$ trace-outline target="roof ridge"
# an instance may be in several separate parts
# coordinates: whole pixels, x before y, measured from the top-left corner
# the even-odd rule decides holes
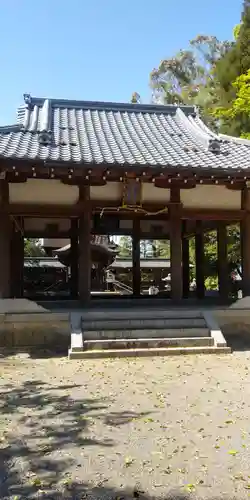
[[[208,147],[209,142],[208,138],[208,134],[200,127],[197,124],[197,126],[192,122],[190,122],[180,108],[177,113],[186,130],[193,131],[193,132],[197,139],[201,142],[204,147]]]
[[[115,165],[125,169],[129,166],[139,168],[149,168],[154,167],[179,169],[184,168],[201,169],[249,169],[250,151],[250,141],[215,135],[200,119],[198,109],[192,106],[184,106],[152,104],[117,103],[96,101],[83,101],[41,98],[33,98],[27,93],[24,97],[24,105],[19,107],[17,124],[0,127],[0,158],[7,158],[13,161],[20,159],[30,161],[46,162],[50,165],[58,165],[70,168],[74,165],[83,167],[101,165],[105,168]]]
[[[250,139],[243,138],[239,137],[236,137],[224,134],[218,134],[218,137],[223,140],[230,142],[234,142],[240,144],[248,146],[250,146]]]
[[[167,114],[171,113],[175,114],[178,108],[182,110],[186,114],[190,115],[191,114],[196,115],[197,113],[195,106],[186,105],[182,105],[178,106],[173,104],[164,105],[160,104],[146,104],[125,102],[99,101],[64,99],[50,98],[30,97],[29,101],[28,106],[35,106],[43,107],[46,100],[50,105],[52,107],[64,107],[94,110],[102,110],[107,111],[111,110],[124,111],[147,112],[152,111],[156,113],[160,113]]]
[[[22,128],[21,124],[17,123],[13,124],[0,126],[0,135],[3,134],[5,134],[13,132],[17,132],[21,131]]]

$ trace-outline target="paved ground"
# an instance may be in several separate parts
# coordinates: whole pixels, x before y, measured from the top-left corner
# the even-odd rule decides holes
[[[222,498],[226,500],[250,498],[250,352],[246,351],[220,357],[210,356],[142,359],[132,360],[101,360],[77,362],[61,358],[44,359],[4,358],[0,360],[1,405],[0,422],[0,498],[9,500],[41,498],[46,499],[105,499],[140,498],[144,500],[162,496],[167,499],[195,498],[208,499]]]

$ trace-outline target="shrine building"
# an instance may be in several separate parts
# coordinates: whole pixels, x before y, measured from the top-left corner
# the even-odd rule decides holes
[[[24,104],[18,110],[16,123],[0,127],[0,182],[1,198],[0,237],[0,298],[23,297],[24,237],[37,238],[69,239],[71,243],[67,251],[67,262],[71,269],[71,298],[78,299],[86,306],[91,299],[91,257],[94,235],[128,235],[132,237],[132,259],[133,297],[140,297],[140,239],[170,239],[171,299],[177,302],[189,296],[189,238],[195,236],[197,297],[204,298],[204,234],[206,230],[217,229],[218,241],[219,298],[226,300],[229,294],[227,252],[227,226],[237,222],[241,224],[242,250],[243,289],[245,295],[250,295],[250,141],[216,134],[209,130],[202,121],[196,108],[191,106],[159,105],[79,101],[39,98],[24,94]],[[104,261],[109,253],[103,251]]]

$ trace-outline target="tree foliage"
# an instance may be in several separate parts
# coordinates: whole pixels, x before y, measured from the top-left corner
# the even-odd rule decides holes
[[[153,91],[153,101],[165,104],[187,104],[199,106],[202,117],[208,125],[215,126],[215,121],[213,115],[210,111],[217,103],[217,81],[214,75],[214,69],[217,63],[226,53],[230,46],[229,42],[220,42],[216,37],[212,36],[198,35],[195,39],[191,40],[188,50],[181,50],[173,57],[161,61],[159,67],[153,70],[150,76],[150,80]]]
[[[40,243],[39,239],[33,239],[25,238],[24,241],[24,253],[25,257],[40,257],[45,256],[45,252]]]
[[[243,9],[241,19],[235,26],[232,41],[220,41],[217,37],[208,35],[199,35],[189,42],[189,46],[170,57],[163,59],[157,67],[150,73],[150,84],[152,91],[152,99],[155,104],[192,105],[199,107],[201,117],[210,128],[226,134],[250,138],[250,0],[243,0]],[[205,275],[215,277],[218,273],[217,250],[217,231],[208,231],[205,236]],[[239,225],[230,225],[228,229],[228,253],[229,271],[236,267],[240,268],[241,256],[240,233]],[[153,255],[169,258],[170,254],[169,241],[153,243]],[[190,240],[190,253],[191,263],[195,263],[195,250],[194,239]],[[148,255],[149,243],[143,246],[145,256]],[[138,94],[134,93],[132,97],[132,102],[138,102]]]
[[[132,241],[131,237],[127,236],[121,236],[119,242],[119,257],[123,258],[127,258],[132,257]]]
[[[163,59],[157,67],[150,73],[150,82],[153,92],[153,101],[157,103],[183,105],[181,104],[195,105],[199,107],[201,116],[208,126],[218,129],[222,132],[237,136],[249,137],[250,131],[249,106],[250,35],[250,0],[244,0],[241,21],[233,29],[233,41],[220,41],[217,37],[208,35],[199,35],[190,42],[188,47],[169,58]]]
[[[218,82],[219,94],[219,104],[225,113],[220,113],[220,128],[222,132],[237,136],[247,136],[250,132],[250,121],[247,116],[246,111],[242,112],[242,105],[240,111],[238,110],[239,98],[239,93],[245,92],[244,87],[245,82],[240,79],[243,74],[247,77],[250,66],[250,0],[244,0],[243,5],[243,9],[241,23],[235,27],[234,32],[235,39],[228,51],[217,61],[215,69],[215,75]]]
[[[167,259],[170,258],[170,245],[169,240],[141,239],[140,244],[140,252],[141,258],[163,258]],[[119,242],[119,257],[124,258],[132,258],[132,240],[130,236],[121,236]]]
[[[215,110],[214,114],[221,120],[226,124],[226,123],[230,124],[234,123],[240,127],[239,134],[241,137],[250,139],[250,69],[246,74],[240,75],[232,85],[235,92],[235,97],[232,101],[229,107],[219,107]]]
[[[139,94],[137,92],[133,92],[131,98],[131,103],[134,104],[140,103],[140,99],[141,99]]]

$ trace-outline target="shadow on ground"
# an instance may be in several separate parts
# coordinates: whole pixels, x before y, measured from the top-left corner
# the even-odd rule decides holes
[[[67,479],[67,471],[75,467],[74,457],[68,452],[68,448],[76,447],[80,450],[89,446],[101,446],[107,450],[115,445],[114,441],[96,437],[92,427],[93,422],[100,422],[102,426],[120,426],[131,421],[136,418],[143,418],[150,413],[139,414],[135,412],[125,411],[109,413],[108,408],[109,401],[105,398],[91,398],[79,399],[71,397],[72,391],[83,386],[75,384],[57,386],[45,383],[40,380],[26,381],[18,386],[18,373],[16,382],[4,384],[0,402],[0,498],[8,500],[41,498],[46,499],[74,499],[91,498],[87,495],[87,487],[82,484],[74,485]],[[96,490],[92,498],[101,498]],[[109,495],[102,498],[111,498]]]
[[[243,335],[225,335],[228,347],[232,348],[232,352],[250,351],[250,336],[245,334],[241,334]]]
[[[16,348],[12,350],[10,349],[3,349],[0,354],[0,359],[5,358],[16,356],[21,358],[25,358],[25,357],[33,359],[46,359],[62,357],[68,357],[68,348],[62,347],[52,349],[32,348],[23,348],[19,350]]]
[[[151,496],[144,492],[137,489],[131,489],[119,490],[106,486],[95,486],[88,484],[73,483],[59,491],[53,488],[46,491],[40,491],[37,497],[37,493],[26,488],[24,489],[16,488],[12,489],[16,492],[14,498],[17,498],[21,500],[29,499],[30,500],[34,500],[38,498],[44,500],[121,500],[135,500],[133,499],[142,500],[190,500],[190,494],[184,494],[178,491],[170,491],[163,496],[159,497],[155,496]],[[208,498],[211,500],[240,500],[240,498],[220,496],[221,497]],[[192,494],[192,500],[198,500],[200,499],[196,495]],[[9,500],[14,497],[5,496],[1,500]]]

